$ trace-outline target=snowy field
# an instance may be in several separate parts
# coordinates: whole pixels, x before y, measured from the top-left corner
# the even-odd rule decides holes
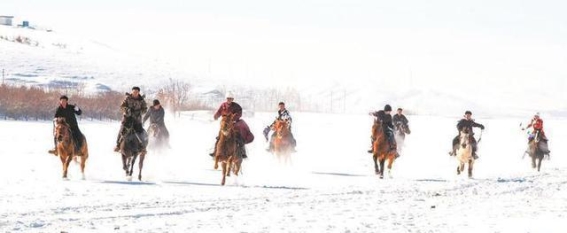
[[[123,174],[119,155],[112,151],[120,123],[80,121],[80,127],[88,139],[90,154],[86,170],[86,180],[81,180],[77,164],[71,164],[69,180],[61,180],[61,162],[46,151],[52,147],[51,122],[26,122],[0,121],[0,158],[0,232],[567,232],[567,203],[567,146],[562,144],[567,136],[567,119],[544,119],[552,153],[551,160],[545,160],[539,173],[531,169],[529,158],[521,158],[526,145],[526,134],[519,129],[519,123],[528,119],[476,119],[487,127],[483,133],[473,179],[456,175],[456,159],[447,155],[458,118],[447,118],[423,116],[409,116],[412,134],[407,137],[403,155],[394,163],[393,177],[380,180],[374,173],[371,155],[367,153],[372,117],[364,115],[342,115],[295,113],[293,127],[298,143],[292,165],[283,165],[265,151],[267,144],[260,133],[275,115],[258,112],[255,117],[245,117],[257,139],[247,146],[249,157],[243,164],[243,173],[236,182],[232,176],[225,187],[220,187],[221,171],[212,170],[213,162],[209,156],[219,124],[209,112],[190,112],[178,118],[166,117],[172,137],[172,150],[166,154],[147,154],[142,182],[127,182]]]

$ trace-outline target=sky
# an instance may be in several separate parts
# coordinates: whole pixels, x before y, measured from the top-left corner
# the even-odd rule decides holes
[[[476,1],[472,2],[450,1],[327,1],[319,0],[274,2],[262,1],[186,1],[176,0],[144,1],[122,0],[79,1],[61,0],[40,1],[2,0],[0,4],[0,15],[12,15],[30,20],[32,24],[47,26],[59,32],[82,36],[140,56],[147,56],[176,65],[199,76],[251,81],[263,81],[268,79],[272,82],[293,85],[327,82],[348,83],[354,81],[393,88],[434,88],[474,90],[478,94],[491,94],[496,91],[543,91],[560,92],[566,88],[564,68],[567,63],[567,17],[562,10],[567,7],[564,1]],[[500,87],[487,89],[487,85]]]

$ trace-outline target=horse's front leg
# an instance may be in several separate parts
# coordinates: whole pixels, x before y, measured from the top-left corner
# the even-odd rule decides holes
[[[374,155],[373,153],[373,160],[375,168],[375,174],[377,174],[377,176],[380,172],[377,161],[377,158],[378,156],[376,152]]]
[[[380,167],[380,179],[383,179],[384,175],[385,163],[386,158],[381,158],[379,159]]]
[[[468,178],[472,178],[473,175],[472,174],[473,169],[474,165],[474,159],[470,159],[472,160],[469,160],[468,167]]]
[[[72,160],[72,154],[68,154],[70,155],[66,156],[64,164],[63,178],[67,178],[68,168]]]
[[[532,169],[535,169],[536,167],[536,157],[534,154],[533,156],[531,155],[530,154],[532,162]]]
[[[131,177],[133,173],[133,169],[135,165],[136,160],[138,155],[136,154],[137,155],[133,155],[131,158],[130,165],[129,163],[130,167],[128,172],[128,176]]]
[[[140,156],[139,167],[139,171],[138,180],[141,181],[142,179],[142,173],[143,165],[145,157],[145,154],[142,153]]]
[[[128,157],[126,155],[122,154],[123,170],[125,171],[126,177],[128,174]]]
[[[539,158],[538,159],[537,171],[539,172],[541,167],[541,164],[543,160],[543,156]]]
[[[226,179],[227,164],[226,162],[222,162],[221,166],[222,168],[222,176],[221,185],[223,185],[224,187]]]

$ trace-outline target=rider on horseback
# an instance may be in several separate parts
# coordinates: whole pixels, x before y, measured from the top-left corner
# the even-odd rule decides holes
[[[147,132],[143,129],[142,120],[142,115],[148,110],[147,105],[142,95],[140,95],[140,88],[136,86],[132,88],[132,93],[126,93],[126,97],[123,101],[120,107],[123,113],[120,130],[117,138],[116,145],[114,149],[115,153],[120,151],[120,143],[122,142],[124,133],[126,132],[125,125],[128,117],[132,117],[134,121],[134,129],[142,142],[142,147],[140,151],[142,154],[146,154],[146,148],[148,141]]]
[[[527,128],[533,127],[533,131],[529,134],[528,139],[528,143],[532,141],[532,140],[536,140],[536,142],[540,142],[540,139],[543,145],[539,149],[545,154],[549,155],[550,152],[547,146],[547,143],[548,139],[545,134],[543,128],[543,121],[540,117],[540,113],[536,113],[529,124],[528,124],[526,128]],[[522,128],[522,130],[525,130],[525,128]]]
[[[82,145],[84,136],[79,129],[77,121],[75,115],[82,115],[82,110],[76,105],[72,105],[68,104],[68,96],[62,95],[59,99],[59,105],[56,110],[54,118],[63,117],[69,125],[71,130],[73,139],[75,143],[75,150],[79,151]],[[55,137],[54,139],[55,149],[47,151],[51,154],[58,155],[56,147],[57,141]]]
[[[242,158],[247,158],[244,148],[244,144],[250,143],[254,138],[245,122],[240,119],[242,115],[242,107],[234,101],[234,95],[230,91],[226,93],[226,102],[223,102],[217,111],[214,115],[214,120],[217,120],[219,117],[228,115],[229,114],[234,114],[234,118],[233,118],[235,126],[239,131],[238,143],[239,149],[242,153]],[[217,147],[220,137],[217,135],[213,153],[208,154],[211,156],[215,156]]]
[[[167,147],[171,147],[169,145],[169,133],[166,127],[164,122],[164,118],[165,112],[158,99],[154,99],[152,107],[150,108],[148,112],[144,115],[142,125],[149,119],[150,119],[150,124],[157,124],[160,129],[160,133],[163,133],[163,137],[166,143]]]
[[[270,131],[274,125],[277,119],[278,120],[286,120],[288,123],[290,134],[290,139],[293,147],[293,151],[295,151],[296,144],[296,140],[291,132],[291,127],[292,119],[290,115],[288,110],[285,107],[285,103],[281,101],[278,105],[279,109],[278,111],[278,115],[272,124],[266,127],[263,131],[264,136],[267,142],[268,140],[268,135]],[[271,136],[270,141],[269,147],[267,150],[268,152],[272,152],[274,148],[274,140],[273,140],[276,135],[275,131]]]
[[[394,135],[394,126],[392,122],[392,118],[391,114],[392,108],[389,104],[385,104],[384,110],[382,110],[375,112],[371,112],[370,115],[374,116],[381,120],[382,124],[383,131],[389,143],[390,151],[396,151],[397,146]],[[369,153],[373,153],[372,145],[374,142],[375,138],[371,138],[371,149],[367,152]],[[397,157],[400,155],[398,154],[395,156]]]
[[[467,110],[465,113],[464,118],[459,121],[457,125],[457,128],[459,133],[464,129],[468,129],[469,133],[470,131],[472,136],[471,141],[473,157],[474,159],[478,159],[479,158],[477,154],[476,155],[477,146],[477,142],[475,138],[474,137],[473,127],[477,127],[481,129],[482,130],[484,130],[484,125],[477,123],[471,118],[472,114],[472,112]],[[453,148],[449,153],[452,157],[456,155],[456,149],[458,148],[459,140],[459,135],[457,135],[453,140],[452,144]]]
[[[398,108],[397,110],[397,114],[396,114],[392,117],[393,125],[397,128],[402,127],[406,127],[404,128],[408,131],[405,133],[409,134],[410,132],[409,126],[409,122],[405,115],[402,113],[403,109],[402,108]]]

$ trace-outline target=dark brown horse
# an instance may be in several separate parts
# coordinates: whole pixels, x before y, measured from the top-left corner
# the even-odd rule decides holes
[[[234,118],[234,114],[230,114],[222,117],[221,123],[219,134],[219,140],[216,146],[216,153],[214,157],[214,169],[218,169],[218,163],[221,162],[222,170],[222,176],[221,185],[224,185],[226,180],[226,176],[230,176],[231,170],[236,177],[240,171],[243,158],[238,151],[238,143],[237,141],[240,133],[236,130],[233,118]]]
[[[391,177],[391,171],[392,165],[396,157],[396,150],[391,150],[389,145],[388,140],[385,135],[381,120],[375,119],[374,123],[372,127],[373,147],[373,158],[375,169],[375,173],[380,175],[380,179],[384,178],[385,161],[388,160],[388,166],[387,164],[388,172],[389,176]],[[380,167],[377,166],[379,161]]]
[[[70,163],[73,159],[78,162],[77,156],[80,158],[80,164],[82,179],[85,179],[85,175],[84,172],[86,161],[88,158],[88,150],[87,143],[85,137],[82,137],[83,142],[81,148],[77,151],[70,127],[63,116],[55,119],[55,137],[57,141],[56,147],[57,153],[61,160],[63,167],[63,178],[67,178],[68,168]]]
[[[124,133],[122,137],[122,140],[119,146],[121,155],[122,155],[123,169],[125,173],[128,180],[131,180],[133,172],[135,162],[138,156],[140,156],[139,165],[139,171],[138,180],[141,181],[143,164],[145,157],[145,153],[142,152],[143,144],[142,138],[136,133],[135,127],[135,120],[132,116],[125,117],[124,129]]]
[[[540,170],[542,161],[544,157],[544,151],[540,148],[547,145],[540,139],[538,134],[536,134],[535,137],[528,142],[528,153],[531,158],[532,166],[533,170],[537,168],[538,173]]]
[[[284,161],[285,163],[289,163],[291,159],[290,154],[292,153],[293,149],[291,134],[288,120],[283,120],[277,119],[273,125],[271,129],[275,131],[275,135],[273,143],[274,148],[273,151],[276,155],[280,161]]]

